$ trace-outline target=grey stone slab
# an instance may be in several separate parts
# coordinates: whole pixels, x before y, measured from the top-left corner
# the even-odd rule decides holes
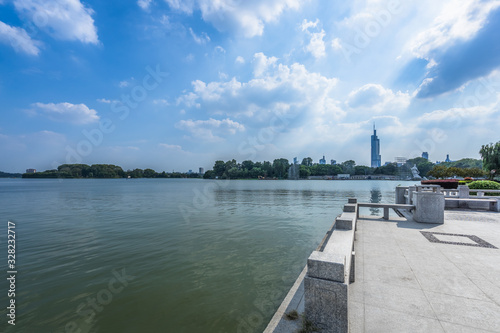
[[[376,264],[365,262],[364,267],[364,281],[374,281],[382,283],[385,283],[389,285],[406,287],[409,288],[420,289],[420,286],[412,270],[408,266],[407,268],[401,267],[391,266],[393,267],[385,266],[381,266]]]
[[[480,333],[484,332],[485,333],[492,332],[492,331],[480,329],[476,327],[469,327],[457,324],[440,321],[441,324],[446,333]]]
[[[334,281],[343,283],[345,280],[345,268],[346,258],[344,255],[313,251],[307,261],[308,276],[316,278]]]
[[[405,332],[412,333],[440,333],[445,332],[438,320],[426,317],[418,316],[375,306],[365,304],[365,321],[364,325],[365,332],[376,333],[401,333]]]
[[[423,291],[419,289],[408,288],[370,281],[366,281],[364,284],[364,298],[365,304],[376,306],[409,314],[436,319],[437,318],[432,308]]]
[[[408,262],[407,262],[406,258],[402,255],[395,254],[391,253],[384,253],[375,251],[371,252],[367,250],[364,256],[365,263],[366,262],[383,266],[409,268]]]
[[[357,302],[353,300],[350,300],[349,305],[348,313],[349,319],[349,332],[365,332],[364,324],[365,310],[365,304],[362,302]]]
[[[337,229],[352,230],[353,226],[353,218],[339,217],[337,218],[336,219],[335,228]]]
[[[469,327],[493,331],[500,332],[500,306],[493,302],[454,296],[436,292],[424,291],[436,314],[439,320],[461,325]]]
[[[441,271],[432,272],[419,270],[415,270],[415,274],[423,290],[428,291],[432,291],[441,293],[451,295],[482,300],[488,300],[487,296],[466,276],[459,270],[455,268],[455,269],[451,271],[439,270]]]

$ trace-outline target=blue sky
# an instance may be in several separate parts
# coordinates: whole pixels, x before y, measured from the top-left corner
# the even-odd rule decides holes
[[[309,0],[186,0],[92,1],[64,0],[0,0],[0,171],[22,172],[27,168],[50,169],[64,163],[113,163],[125,168],[152,168],[158,171],[210,169],[216,159],[263,160],[311,156],[316,162],[324,155],[339,162],[354,158],[358,165],[369,165],[372,128],[375,122],[381,143],[382,162],[394,161],[395,157],[415,157],[428,150],[431,161],[469,157],[479,158],[480,145],[499,141],[500,114],[500,1],[449,0],[441,1],[366,0],[349,2]]]

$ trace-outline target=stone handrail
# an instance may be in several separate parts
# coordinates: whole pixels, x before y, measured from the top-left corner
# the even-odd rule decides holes
[[[328,332],[349,332],[348,307],[348,292],[349,284],[354,282],[355,277],[354,266],[354,236],[356,227],[357,199],[349,199],[349,203],[344,206],[343,213],[336,218],[334,227],[323,248],[313,252],[307,262],[307,274],[304,279],[304,290],[305,312],[306,318],[312,322],[315,326]]]

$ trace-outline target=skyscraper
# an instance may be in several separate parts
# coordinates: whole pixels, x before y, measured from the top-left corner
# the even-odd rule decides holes
[[[381,166],[380,144],[380,140],[378,138],[376,134],[375,124],[373,125],[374,133],[371,137],[371,167],[375,168]]]

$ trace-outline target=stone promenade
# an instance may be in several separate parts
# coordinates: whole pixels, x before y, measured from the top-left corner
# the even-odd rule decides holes
[[[500,213],[464,210],[445,211],[445,223],[440,225],[417,223],[402,217],[393,217],[389,220],[373,217],[360,216],[355,244],[356,260],[356,280],[349,288],[349,315],[351,332],[486,332],[500,332],[500,248],[500,217]],[[269,325],[265,332],[294,332],[301,328],[300,319],[293,321],[283,319],[281,314],[295,309],[300,313],[304,313],[302,273],[286,300]]]

